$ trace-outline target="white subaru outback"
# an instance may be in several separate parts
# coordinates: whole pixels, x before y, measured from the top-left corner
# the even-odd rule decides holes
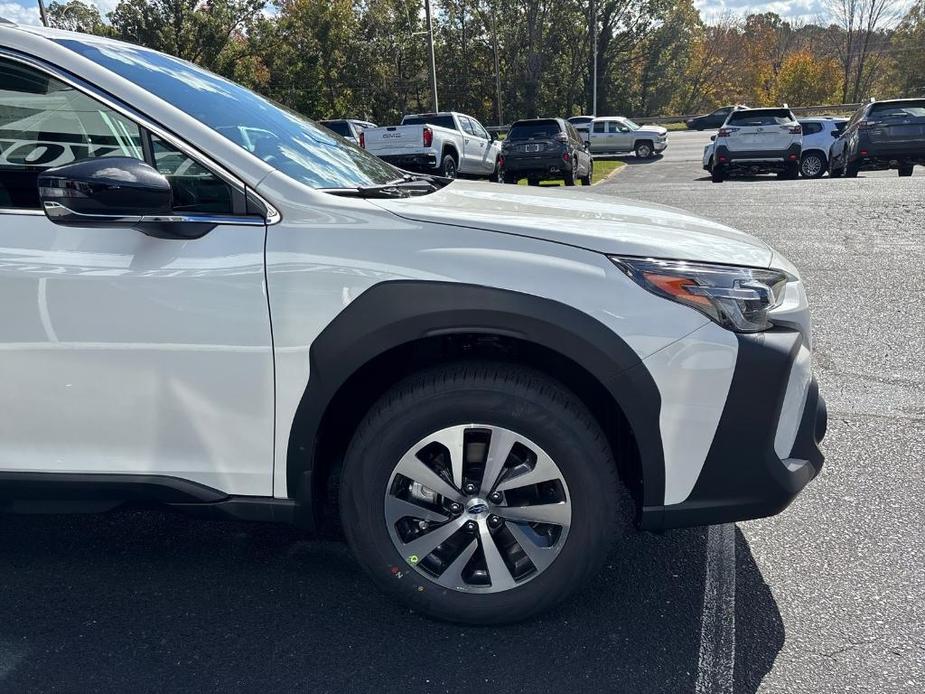
[[[802,142],[802,127],[786,105],[782,108],[749,108],[731,112],[723,126],[719,130],[714,141],[715,146],[711,164],[711,177],[713,182],[721,182],[731,174],[753,175],[775,173],[781,178],[794,179],[799,177]]]
[[[313,529],[337,512],[356,557],[382,589],[428,615],[475,624],[522,619],[560,601],[597,570],[611,545],[634,525],[653,530],[762,517],[782,511],[819,470],[826,414],[810,369],[810,323],[804,288],[796,269],[766,244],[732,229],[676,210],[565,190],[543,190],[404,174],[326,130],[229,81],[169,56],[111,40],[0,23],[0,468],[0,508],[9,511],[104,511],[131,502],[158,503],[205,515],[293,523]]]

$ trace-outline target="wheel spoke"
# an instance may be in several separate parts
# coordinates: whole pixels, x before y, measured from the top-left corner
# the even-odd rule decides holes
[[[401,550],[404,559],[410,561],[412,556],[417,556],[417,561],[412,562],[415,563],[423,559],[429,554],[439,545],[450,537],[461,528],[464,522],[464,518],[458,518],[443,525],[428,533],[402,545]]]
[[[406,517],[413,517],[429,521],[444,522],[448,520],[449,516],[418,505],[410,501],[404,500],[390,494],[386,499],[385,506],[385,512],[388,523],[392,526],[400,519]]]
[[[478,542],[473,538],[470,543],[466,546],[447,568],[440,574],[440,580],[443,585],[453,588],[466,588],[466,584],[462,576],[462,572],[475,552],[478,546]]]
[[[494,513],[508,520],[526,522],[534,522],[547,523],[567,527],[570,522],[570,504],[563,502],[558,503],[533,505],[513,507],[500,506],[494,508]]]
[[[549,566],[558,554],[558,546],[546,547],[540,547],[530,538],[525,530],[518,523],[508,523],[506,526],[525,553],[530,559],[538,572],[543,570]]]
[[[487,526],[483,521],[479,525],[481,544],[491,584],[492,590],[504,590],[514,587],[516,583],[501,555]]]
[[[417,447],[412,451],[406,454],[395,468],[396,472],[415,481],[445,497],[458,502],[464,501],[461,493],[457,490],[442,477],[425,465],[415,454],[421,447]]]
[[[481,487],[481,494],[486,495],[490,493],[509,455],[514,444],[518,439],[513,432],[495,427],[491,432],[491,437],[484,470]]]
[[[561,478],[561,474],[553,462],[545,453],[536,451],[537,459],[534,468],[530,471],[511,478],[507,478],[501,481],[497,486],[496,491],[503,491],[540,483]]]

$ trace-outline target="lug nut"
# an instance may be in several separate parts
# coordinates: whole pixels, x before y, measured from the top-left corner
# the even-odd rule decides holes
[[[488,523],[490,527],[495,528],[499,527],[503,522],[501,517],[495,515],[491,515],[488,519]]]
[[[495,492],[488,496],[490,502],[496,504],[500,504],[503,500],[503,496],[501,492]]]
[[[429,525],[428,521],[424,520],[420,520],[418,523],[418,526],[420,530],[424,531],[428,529]]]
[[[467,494],[471,494],[475,493],[476,489],[475,485],[471,483],[468,483],[464,486],[463,491]]]
[[[477,525],[475,521],[469,521],[465,523],[465,530],[469,532],[475,532],[477,529]]]
[[[463,505],[457,502],[452,502],[449,507],[451,512],[455,514],[460,513],[463,509]]]

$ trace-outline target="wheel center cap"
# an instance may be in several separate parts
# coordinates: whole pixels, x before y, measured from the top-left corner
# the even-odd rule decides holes
[[[482,518],[487,517],[489,509],[488,503],[484,499],[476,498],[472,498],[466,504],[466,511],[471,517]]]

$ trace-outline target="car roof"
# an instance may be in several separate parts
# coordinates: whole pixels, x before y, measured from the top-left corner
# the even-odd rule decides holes
[[[805,117],[799,118],[799,122],[833,122],[846,121],[850,119],[846,117],[836,116],[815,116],[813,117]]]

